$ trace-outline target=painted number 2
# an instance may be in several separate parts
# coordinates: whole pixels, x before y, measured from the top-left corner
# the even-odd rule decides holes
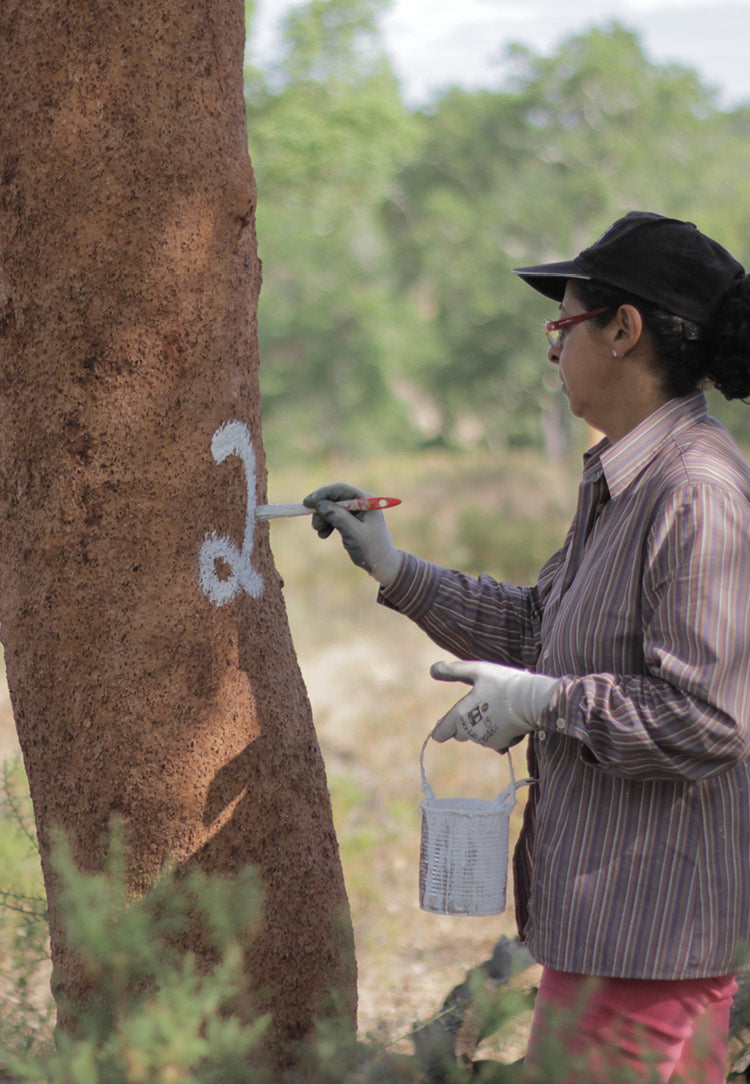
[[[230,421],[219,427],[213,435],[211,449],[215,462],[220,465],[229,455],[237,455],[242,461],[245,470],[247,486],[247,506],[244,539],[240,550],[227,536],[219,536],[215,531],[206,537],[199,554],[200,584],[202,589],[212,603],[221,606],[235,598],[243,591],[255,599],[263,593],[264,587],[262,576],[251,566],[254,541],[256,498],[256,459],[249,431],[246,425],[239,421]],[[217,564],[221,560],[231,571],[225,578],[217,573]]]

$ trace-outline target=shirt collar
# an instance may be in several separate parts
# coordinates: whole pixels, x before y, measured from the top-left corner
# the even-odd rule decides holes
[[[604,474],[609,492],[612,498],[623,492],[657,454],[668,441],[707,415],[707,406],[704,394],[699,391],[686,396],[670,400],[613,445],[606,437],[584,455],[584,477],[595,478],[601,469]]]

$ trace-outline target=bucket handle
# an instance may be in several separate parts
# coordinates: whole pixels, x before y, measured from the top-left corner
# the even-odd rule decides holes
[[[432,730],[427,736],[421,748],[420,757],[420,765],[423,795],[429,800],[435,799],[436,795],[427,778],[424,762],[424,756],[426,748],[430,740],[434,736]],[[534,783],[536,780],[532,778],[525,778],[516,782],[512,759],[508,749],[505,754],[508,762],[510,778],[510,785],[514,792],[520,787]]]

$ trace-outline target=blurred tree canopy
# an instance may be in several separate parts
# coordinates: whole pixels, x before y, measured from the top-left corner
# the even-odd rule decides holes
[[[250,4],[246,84],[250,151],[259,186],[258,231],[265,276],[259,311],[265,442],[272,457],[363,454],[433,444],[545,445],[551,454],[564,448],[571,422],[547,360],[540,320],[555,308],[509,273],[513,266],[572,256],[627,210],[642,208],[692,220],[746,261],[750,220],[750,105],[730,112],[719,110],[714,92],[688,67],[652,64],[634,33],[616,22],[570,38],[550,57],[516,45],[506,51],[503,82],[496,90],[447,90],[427,109],[406,108],[378,27],[389,0],[310,0],[287,15],[279,61],[264,68],[254,59]],[[718,407],[726,421],[750,435],[750,416]]]

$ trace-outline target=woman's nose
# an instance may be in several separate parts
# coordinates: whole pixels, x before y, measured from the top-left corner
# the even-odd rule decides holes
[[[555,346],[549,345],[547,352],[547,358],[550,363],[555,364],[559,364],[560,348],[559,344]]]

